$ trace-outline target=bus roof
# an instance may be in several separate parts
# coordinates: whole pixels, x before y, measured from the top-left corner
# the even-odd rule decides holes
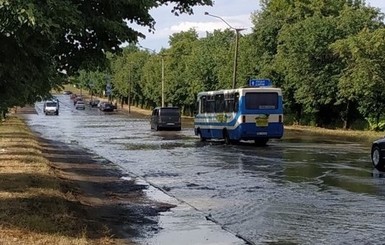
[[[198,96],[206,95],[225,94],[239,92],[237,93],[243,94],[247,92],[275,92],[279,94],[280,95],[282,95],[282,91],[280,88],[268,87],[249,87],[245,88],[230,89],[211,91],[206,91],[200,92],[199,91]]]

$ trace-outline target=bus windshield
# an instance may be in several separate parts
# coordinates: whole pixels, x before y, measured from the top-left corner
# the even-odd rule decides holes
[[[277,109],[278,107],[278,94],[274,92],[267,92],[261,93],[255,92],[245,93],[245,106],[247,110],[251,110],[272,109]]]

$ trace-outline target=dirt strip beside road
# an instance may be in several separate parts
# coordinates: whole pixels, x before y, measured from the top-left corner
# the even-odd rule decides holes
[[[81,203],[91,222],[102,224],[109,230],[113,237],[128,245],[130,238],[137,237],[148,236],[159,229],[157,218],[160,212],[166,211],[175,206],[169,204],[156,202],[147,198],[144,191],[149,185],[141,184],[137,184],[135,179],[122,172],[116,165],[85,150],[76,145],[69,145],[59,142],[40,138],[41,144],[43,148],[42,152],[49,161],[56,174],[63,182],[63,190],[66,192],[71,192],[75,199]]]

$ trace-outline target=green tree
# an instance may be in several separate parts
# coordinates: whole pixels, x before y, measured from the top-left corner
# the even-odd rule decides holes
[[[375,29],[381,26],[381,14],[375,9],[365,6],[365,1],[324,0],[310,1],[295,0],[291,1],[277,0],[262,1],[262,10],[255,13],[253,17],[254,29],[253,36],[258,58],[256,69],[260,76],[272,78],[278,86],[283,87],[286,111],[295,114],[298,121],[303,120],[305,115],[316,124],[321,125],[333,123],[340,117],[347,121],[346,115],[351,113],[346,113],[347,103],[336,96],[339,92],[338,79],[344,68],[340,59],[333,54],[330,45],[336,41],[356,34],[365,27]]]
[[[6,0],[0,2],[0,43],[2,47],[0,54],[0,64],[2,68],[0,74],[0,104],[2,108],[34,102],[48,96],[51,89],[60,87],[67,80],[66,76],[75,74],[79,69],[92,70],[99,68],[104,69],[107,64],[106,54],[110,52],[115,53],[121,51],[121,45],[126,42],[137,42],[139,36],[144,38],[144,34],[133,29],[126,23],[135,23],[139,25],[146,26],[153,32],[155,21],[148,11],[153,8],[170,3],[175,4],[172,12],[177,15],[181,13],[192,13],[192,7],[196,5],[212,5],[212,0],[164,0],[158,1],[154,0],[142,1],[121,0],[111,1],[97,0],[93,1],[61,0],[44,1],[30,0]]]
[[[385,27],[374,31],[366,29],[362,30],[358,35],[352,36],[345,39],[339,40],[331,46],[336,54],[340,56],[346,66],[338,81],[340,99],[349,104],[358,104],[358,110],[370,123],[374,121],[373,127],[376,129],[379,124],[381,118],[384,114],[385,102],[385,75],[383,71],[385,70]]]
[[[169,103],[182,107],[182,111],[186,110],[185,109],[185,104],[189,105],[191,102],[191,98],[189,92],[190,81],[187,79],[190,77],[188,73],[189,66],[194,64],[189,63],[189,58],[198,39],[198,34],[193,28],[188,31],[174,34],[170,37],[170,47],[165,58],[166,62],[165,63],[166,67],[165,90],[165,102],[166,106]]]
[[[143,96],[142,101],[139,102],[142,107],[155,107],[161,105],[161,63],[162,55],[161,57],[162,52],[158,55],[151,55],[143,67],[143,73],[140,80],[140,89]]]
[[[277,56],[275,61],[278,72],[284,75],[285,81],[282,87],[294,88],[294,98],[297,103],[301,104],[304,112],[312,115],[312,119],[318,125],[330,124],[330,121],[324,121],[333,117],[333,107],[336,100],[337,89],[335,76],[336,66],[336,60],[329,49],[328,45],[336,40],[338,36],[338,32],[335,27],[335,19],[314,16],[286,27],[281,32],[279,40],[282,44],[278,48]]]

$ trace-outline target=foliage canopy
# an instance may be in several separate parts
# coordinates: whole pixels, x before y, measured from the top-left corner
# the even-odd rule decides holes
[[[67,76],[75,74],[81,69],[90,70],[107,67],[108,63],[106,57],[107,52],[116,53],[121,52],[121,45],[126,42],[131,43],[137,42],[139,36],[144,38],[144,34],[137,31],[130,27],[130,23],[135,23],[142,26],[147,26],[150,31],[154,31],[155,20],[149,13],[150,9],[166,4],[173,4],[173,13],[177,15],[183,13],[193,13],[192,7],[196,5],[212,5],[212,0],[147,0],[143,1],[117,0],[112,1],[100,0],[87,1],[73,0],[1,0],[0,5],[0,43],[2,48],[0,52],[0,111],[11,106],[32,103],[48,96],[51,89],[59,87],[67,80]]]

